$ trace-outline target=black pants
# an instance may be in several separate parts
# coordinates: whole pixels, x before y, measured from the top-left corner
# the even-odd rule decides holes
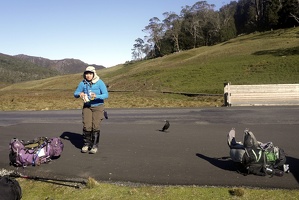
[[[90,148],[93,147],[98,147],[100,136],[100,131],[83,131],[83,134],[84,146],[89,146]]]

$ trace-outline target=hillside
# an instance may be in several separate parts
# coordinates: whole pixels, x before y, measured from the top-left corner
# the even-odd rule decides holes
[[[209,47],[203,47],[178,53],[152,60],[143,61],[139,63],[117,67],[113,69],[102,72],[110,86],[110,90],[153,90],[182,92],[199,93],[223,93],[223,83],[230,82],[233,84],[247,84],[298,83],[299,79],[299,27],[291,29],[245,35],[217,45]]]
[[[208,106],[221,106],[221,96],[223,93],[223,84],[227,82],[234,84],[268,84],[299,83],[299,28],[292,28],[290,29],[280,30],[244,35],[223,43],[213,46],[194,49],[151,60],[147,60],[130,64],[120,65],[114,67],[98,70],[98,73],[105,82],[109,86],[110,96],[106,103],[106,107],[179,107]],[[34,97],[40,101],[45,99],[46,105],[40,106],[29,106],[23,101],[23,109],[40,109],[44,107],[47,109],[58,109],[81,108],[82,101],[73,98],[73,92],[80,80],[82,80],[82,73],[78,74],[59,76],[36,81],[31,81],[19,84],[15,84],[0,90],[0,94],[8,90],[19,91],[23,99],[27,96]],[[218,94],[220,97],[215,98],[187,97],[181,95],[160,93],[164,91],[194,93],[201,93]],[[11,106],[7,105],[0,107],[3,110],[13,107],[17,109],[18,96],[6,95],[7,102],[14,102]],[[58,102],[62,95],[64,98],[64,107],[57,108]],[[56,99],[56,95],[60,97]]]
[[[42,79],[59,75],[60,74],[58,71],[46,68],[41,67],[33,63],[24,60],[0,53],[0,88],[6,85],[8,85],[24,81]]]
[[[57,71],[61,74],[68,74],[81,73],[85,69],[87,65],[91,65],[95,67],[97,70],[102,69],[106,67],[99,65],[89,64],[85,63],[80,60],[76,59],[70,59],[54,60],[46,59],[46,58],[30,56],[22,54],[18,54],[20,55],[13,56],[27,61],[28,61],[37,65],[43,67]]]
[[[13,56],[2,54],[0,52],[0,88],[15,83],[26,81],[43,79],[59,75],[66,74],[73,74],[82,72],[89,64],[83,62],[77,59],[50,60],[45,58],[23,55],[19,55]],[[102,69],[105,67],[98,65],[92,65],[98,69]]]

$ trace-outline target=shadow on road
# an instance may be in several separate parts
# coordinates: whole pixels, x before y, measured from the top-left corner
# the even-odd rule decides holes
[[[221,169],[231,171],[236,171],[236,169],[234,164],[232,160],[228,157],[215,158],[206,156],[202,154],[197,153],[196,156],[207,161],[213,165]]]
[[[81,149],[84,143],[83,140],[82,134],[75,133],[71,132],[63,132],[60,137],[61,138],[65,140],[69,140],[76,148]]]
[[[293,175],[299,184],[299,159],[287,156],[286,157],[286,163],[289,164],[290,173],[293,174]]]
[[[237,171],[237,170],[232,160],[228,157],[215,158],[206,156],[198,153],[197,152],[196,156],[207,161],[213,165],[221,169],[231,171]],[[290,172],[294,177],[299,184],[299,159],[287,156],[286,163],[287,164],[289,164]]]

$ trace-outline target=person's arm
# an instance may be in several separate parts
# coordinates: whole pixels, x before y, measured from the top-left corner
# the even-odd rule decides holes
[[[80,82],[77,88],[74,93],[74,97],[77,98],[82,97],[79,95],[82,95],[80,94],[84,92],[83,91],[84,83],[82,82]]]
[[[101,94],[95,98],[103,99],[103,100],[108,98],[109,96],[107,88],[105,84],[102,80],[99,80],[99,86]]]

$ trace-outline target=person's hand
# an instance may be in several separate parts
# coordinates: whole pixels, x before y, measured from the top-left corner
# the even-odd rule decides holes
[[[96,98],[96,94],[92,92],[90,94],[91,100],[94,100]]]
[[[83,99],[85,95],[84,92],[81,92],[80,94],[80,98],[82,98]]]

